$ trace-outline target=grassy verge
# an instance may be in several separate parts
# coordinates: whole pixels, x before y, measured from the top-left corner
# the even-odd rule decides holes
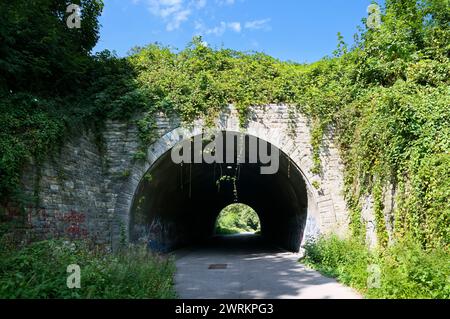
[[[353,240],[343,240],[333,237],[320,239],[315,242],[306,245],[306,257],[302,261],[325,275],[336,278],[341,282],[356,289],[368,298],[386,298],[411,299],[422,298],[450,299],[450,256],[447,249],[423,250],[420,246],[407,240],[397,243],[382,251],[370,251],[363,245]]]
[[[158,298],[174,298],[173,275],[175,268],[172,260],[151,254],[143,247],[137,247],[128,249],[124,252],[113,254],[97,249],[89,248],[88,244],[83,242],[68,242],[51,240],[38,242],[20,249],[10,249],[0,248],[0,298],[89,298],[95,299],[108,298],[114,299],[125,298],[149,299]],[[71,274],[67,272],[67,265],[78,264],[81,270],[81,289],[67,289],[67,278]]]

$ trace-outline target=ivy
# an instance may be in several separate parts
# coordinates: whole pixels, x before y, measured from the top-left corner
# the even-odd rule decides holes
[[[386,225],[384,210],[382,188],[380,184],[376,184],[373,190],[374,204],[374,210],[376,226],[376,230],[378,245],[384,248],[386,248],[388,244],[389,239],[386,227]]]

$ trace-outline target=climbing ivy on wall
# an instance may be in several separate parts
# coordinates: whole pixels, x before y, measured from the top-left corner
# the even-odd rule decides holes
[[[246,53],[225,49],[216,49],[206,46],[200,38],[195,38],[184,50],[178,51],[156,44],[133,49],[129,57],[121,59],[106,51],[93,56],[88,53],[92,46],[86,49],[80,63],[80,87],[72,90],[61,90],[57,95],[48,93],[48,88],[29,87],[25,78],[20,80],[21,86],[10,86],[8,80],[2,79],[0,99],[0,170],[1,174],[0,191],[2,202],[14,195],[19,188],[22,167],[31,157],[51,152],[55,142],[64,143],[64,137],[74,135],[81,122],[88,128],[100,128],[105,119],[135,120],[135,115],[140,115],[137,123],[143,146],[151,144],[155,137],[155,113],[160,112],[177,116],[185,123],[202,116],[209,124],[228,104],[234,104],[240,115],[241,125],[245,127],[250,106],[274,103],[285,103],[308,116],[312,124],[312,145],[314,149],[314,174],[321,174],[320,149],[325,132],[334,131],[345,165],[345,186],[353,236],[365,238],[365,226],[361,219],[361,203],[365,196],[373,195],[379,244],[384,247],[388,241],[386,221],[383,214],[383,189],[390,184],[395,188],[397,204],[393,217],[394,238],[409,234],[425,248],[449,245],[450,116],[449,59],[450,44],[449,14],[449,0],[387,0],[380,28],[373,30],[361,29],[352,48],[348,48],[340,35],[338,47],[333,56],[309,65],[280,61],[261,53]],[[10,21],[11,28],[1,29],[2,36],[12,36],[14,21]],[[47,19],[58,19],[58,15],[49,10]],[[141,150],[134,159],[145,159],[145,152]],[[4,13],[13,10],[6,5]],[[52,63],[45,67],[52,72]],[[43,55],[44,60],[52,57]]]

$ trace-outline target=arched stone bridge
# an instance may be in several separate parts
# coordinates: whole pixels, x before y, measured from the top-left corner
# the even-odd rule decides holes
[[[117,245],[121,240],[146,241],[153,249],[166,251],[190,243],[204,240],[213,234],[214,222],[222,209],[236,200],[233,189],[225,184],[218,189],[217,181],[224,171],[233,167],[210,164],[175,165],[171,159],[170,150],[182,140],[200,135],[205,127],[200,119],[188,127],[183,127],[178,120],[159,114],[156,119],[158,140],[147,149],[146,160],[136,160],[135,155],[139,146],[138,130],[135,124],[108,121],[102,135],[103,144],[93,133],[81,133],[64,146],[60,153],[49,159],[40,170],[41,179],[36,179],[36,167],[30,166],[24,178],[24,185],[30,194],[35,191],[35,183],[39,181],[40,206],[29,208],[29,222],[35,233],[41,236],[66,235],[73,237],[90,237],[101,243]],[[251,136],[269,143],[280,150],[280,170],[274,175],[259,175],[260,164],[241,164],[237,184],[237,200],[255,209],[261,219],[262,235],[277,245],[292,251],[298,251],[306,238],[327,232],[344,233],[348,226],[348,218],[343,193],[343,167],[331,134],[326,135],[320,151],[322,170],[320,176],[311,172],[313,165],[313,152],[311,144],[311,125],[306,117],[291,110],[285,104],[252,107],[246,128],[240,128],[236,110],[232,106],[217,118],[215,129],[224,132],[234,132],[243,136]]]

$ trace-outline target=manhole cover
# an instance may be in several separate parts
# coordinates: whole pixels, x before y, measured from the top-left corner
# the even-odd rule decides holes
[[[209,265],[208,269],[214,270],[221,269],[227,269],[227,264],[212,264],[210,265]]]

